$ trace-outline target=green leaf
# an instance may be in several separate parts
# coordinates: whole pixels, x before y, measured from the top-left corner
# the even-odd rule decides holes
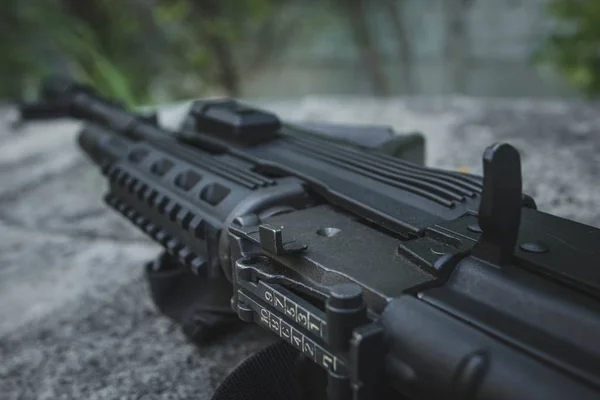
[[[548,15],[554,20],[554,27],[534,54],[534,61],[539,64],[549,65],[561,73],[575,87],[588,96],[600,96],[600,1],[594,0],[553,0],[548,7]]]

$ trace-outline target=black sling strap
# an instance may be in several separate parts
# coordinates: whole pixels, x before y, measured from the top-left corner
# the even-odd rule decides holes
[[[316,400],[325,399],[325,392],[326,376],[323,370],[304,358],[295,348],[283,341],[278,341],[253,355],[236,368],[221,384],[217,389],[211,400]]]

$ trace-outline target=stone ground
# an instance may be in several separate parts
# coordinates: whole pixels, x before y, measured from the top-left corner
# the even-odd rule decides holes
[[[159,249],[101,203],[105,184],[99,173],[76,148],[75,141],[78,124],[66,121],[30,124],[19,128],[13,127],[14,109],[2,108],[0,114],[0,396],[4,399],[209,399],[214,388],[233,367],[269,341],[259,329],[251,326],[212,345],[199,348],[187,343],[177,327],[153,309],[142,276],[141,264],[159,254]],[[451,99],[407,99],[307,98],[299,101],[259,102],[288,119],[390,125],[398,131],[422,131],[427,137],[427,159],[429,165],[453,169],[465,167],[472,172],[481,173],[481,155],[485,147],[495,141],[508,141],[522,151],[525,191],[535,197],[541,210],[600,227],[600,108],[598,104],[457,98]],[[185,108],[175,107],[163,112],[161,118],[164,124],[173,126]]]

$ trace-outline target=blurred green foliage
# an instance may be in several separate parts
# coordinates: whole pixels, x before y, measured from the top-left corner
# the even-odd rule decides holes
[[[600,96],[600,0],[554,0],[549,3],[548,11],[555,23],[552,30],[535,56],[538,63],[550,65],[560,72],[580,91],[591,97]]]
[[[391,86],[384,66],[384,53],[376,19],[370,13],[381,14],[393,30],[395,53],[402,70],[404,90],[409,92],[412,85],[413,45],[403,17],[406,1],[400,0],[248,0],[0,0],[0,78],[0,100],[34,96],[41,78],[53,72],[59,72],[94,86],[104,95],[120,99],[128,105],[155,104],[193,97],[217,95],[244,96],[244,86],[274,61],[285,58],[286,52],[291,41],[314,40],[320,33],[341,30],[355,47],[357,61],[374,95],[387,95]],[[535,56],[537,63],[549,65],[560,72],[581,91],[591,96],[600,95],[600,0],[548,0],[552,30]],[[466,68],[458,63],[458,71]]]
[[[13,23],[3,34],[13,40],[3,41],[1,51],[3,55],[1,93],[12,97],[31,90],[43,76],[49,73],[60,71],[96,86],[105,94],[118,97],[128,104],[146,100],[143,87],[139,84],[139,79],[130,79],[135,76],[142,78],[152,72],[152,65],[144,61],[142,50],[134,41],[141,28],[135,10],[127,5],[132,3],[115,0],[106,0],[95,2],[61,1],[9,0],[2,3],[2,15]]]
[[[0,32],[5,40],[0,41],[0,77],[0,98],[13,98],[32,95],[40,80],[49,73],[58,71],[92,85],[105,95],[118,98],[128,105],[169,101],[213,91],[235,96],[241,93],[240,75],[258,68],[271,56],[284,46],[290,32],[279,32],[274,21],[289,11],[290,2],[283,0],[239,0],[235,1],[205,0],[43,0],[1,0],[0,5]],[[268,36],[282,39],[265,43],[263,39]]]

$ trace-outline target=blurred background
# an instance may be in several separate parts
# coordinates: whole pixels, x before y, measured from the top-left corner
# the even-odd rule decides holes
[[[34,95],[41,77],[51,72],[62,72],[92,84],[104,94],[118,97],[130,105],[163,103],[187,98],[218,95],[259,98],[294,98],[310,94],[361,95],[381,96],[459,94],[490,97],[565,97],[596,96],[600,91],[600,1],[592,0],[176,0],[1,0],[0,5],[0,55],[0,99],[29,98]]]

